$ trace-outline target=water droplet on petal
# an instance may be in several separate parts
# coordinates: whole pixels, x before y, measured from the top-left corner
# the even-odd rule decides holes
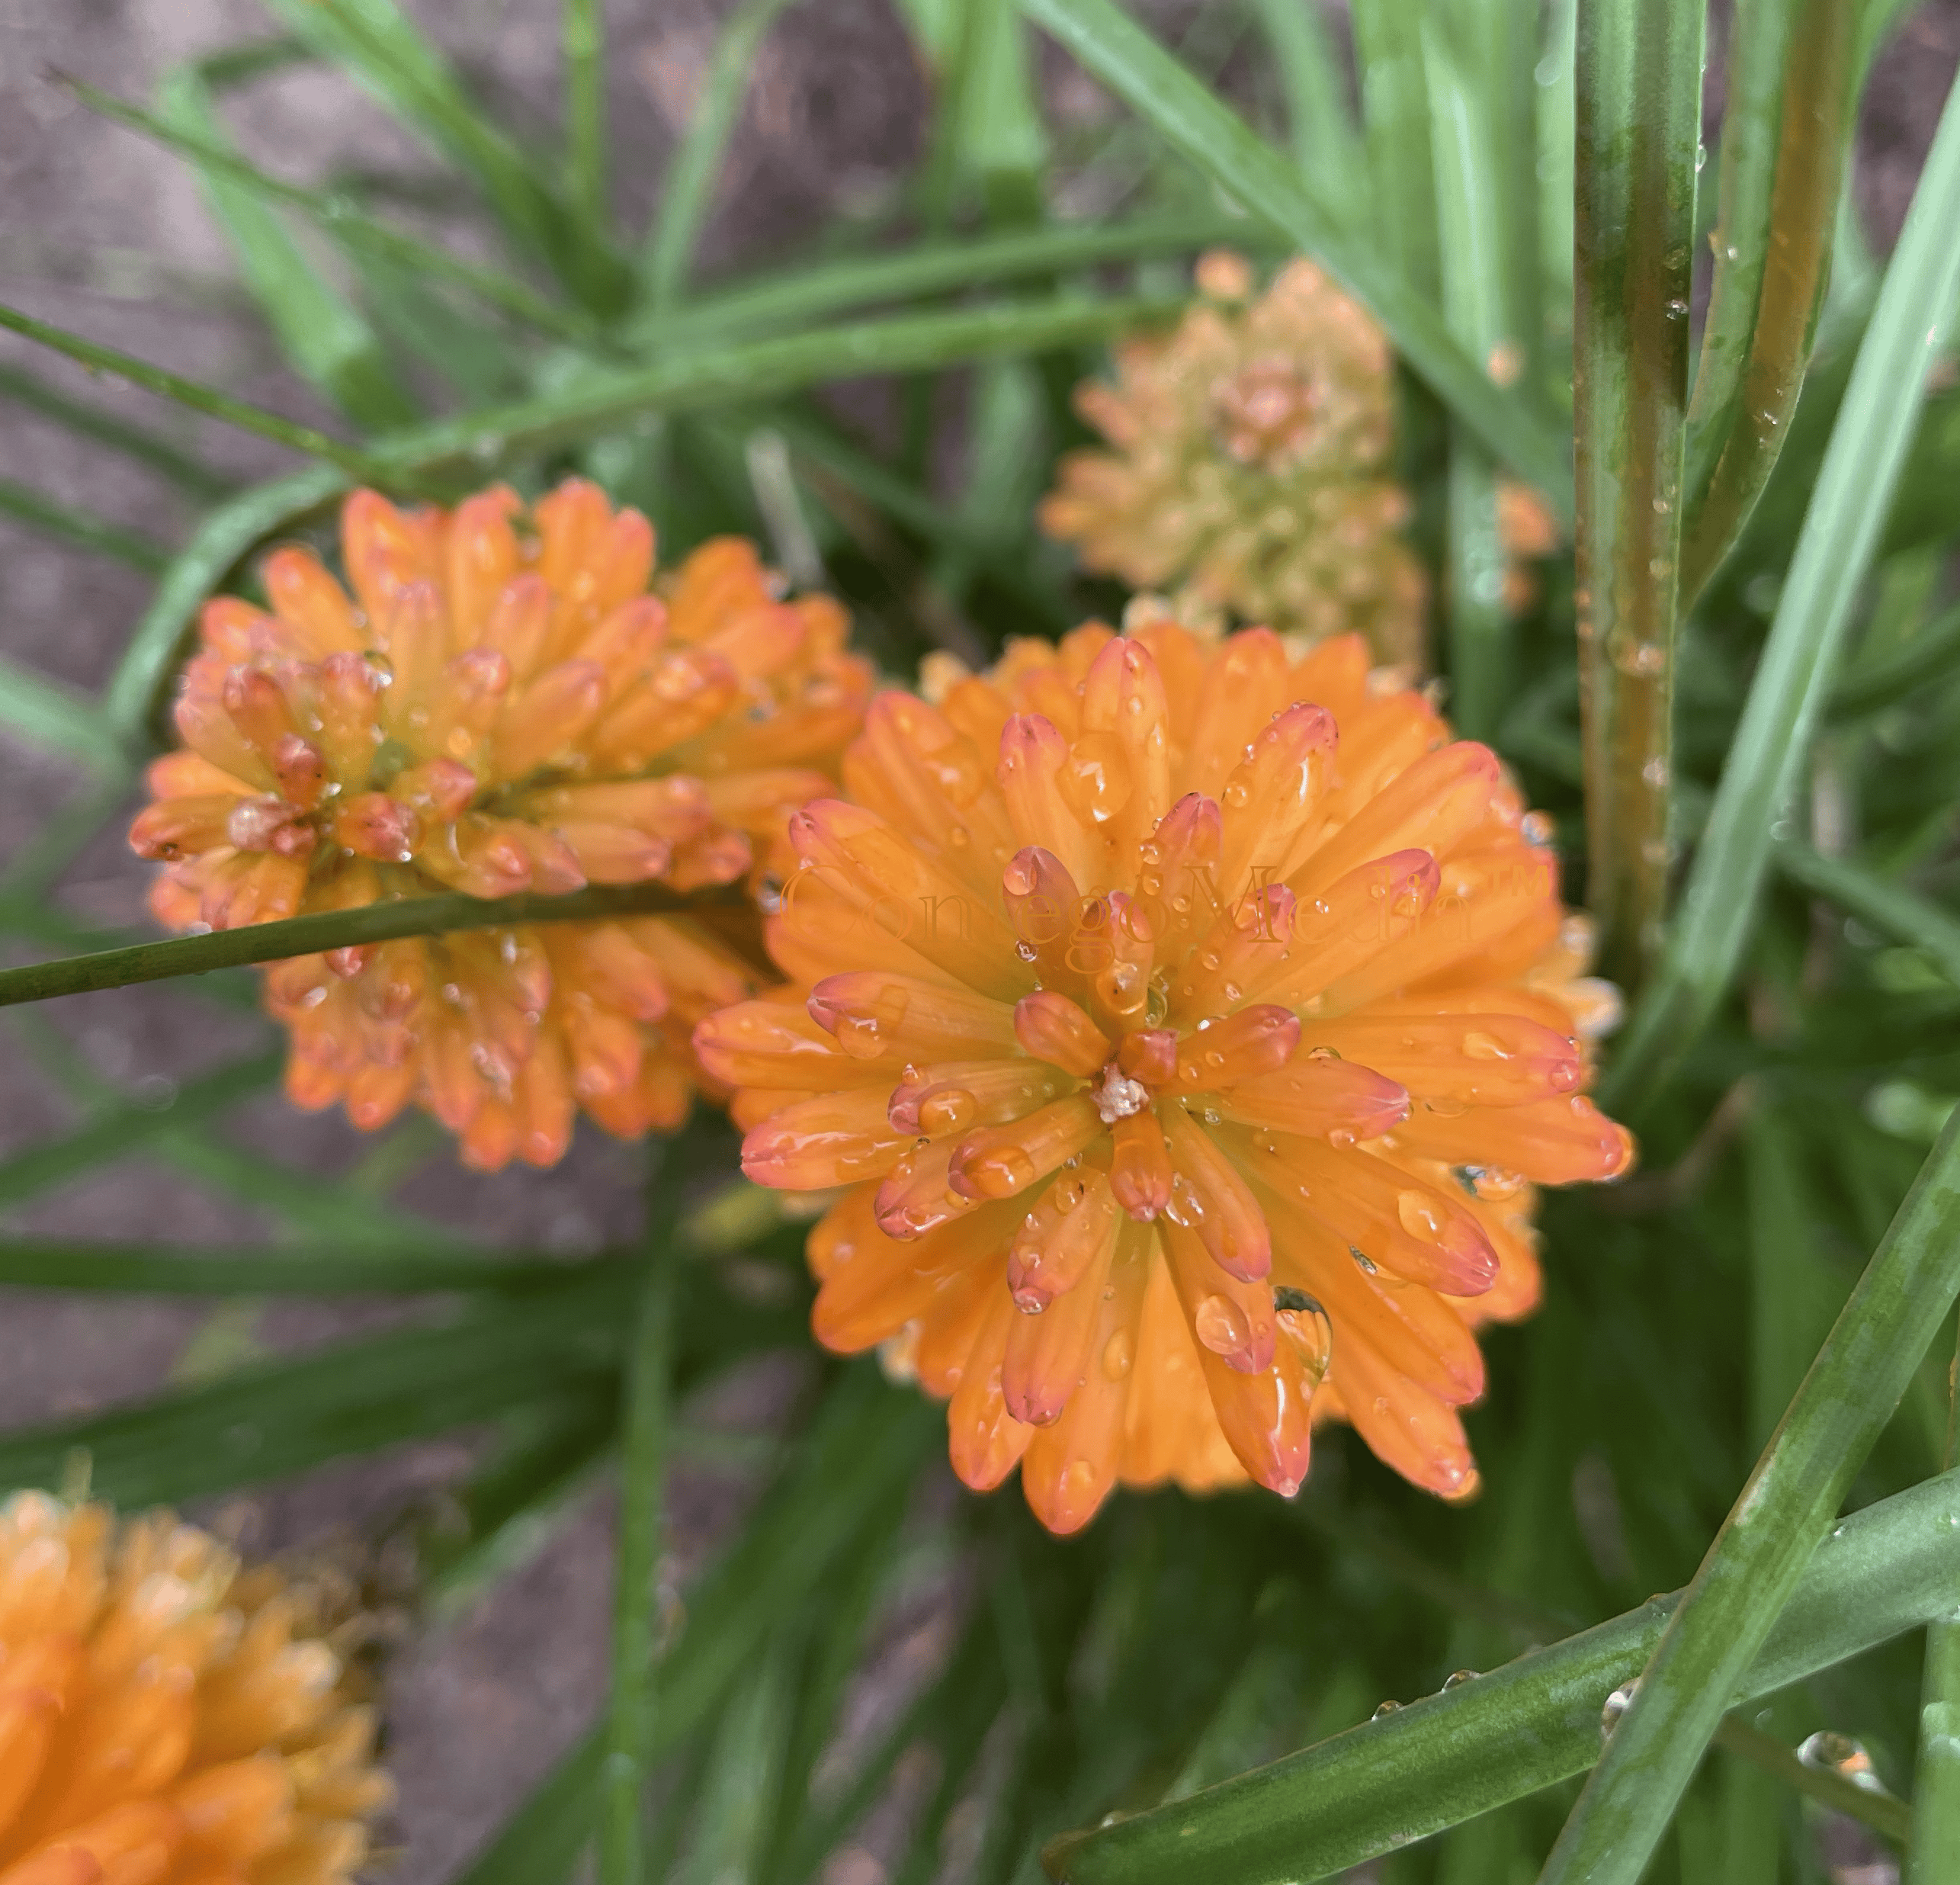
[[[1193,1321],[1198,1341],[1213,1352],[1225,1356],[1242,1350],[1249,1341],[1249,1330],[1243,1312],[1227,1297],[1215,1294],[1205,1298],[1198,1305]]]

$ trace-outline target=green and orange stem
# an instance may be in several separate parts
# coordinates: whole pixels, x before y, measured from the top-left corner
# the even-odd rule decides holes
[[[1602,967],[1625,985],[1638,986],[1657,952],[1668,878],[1672,732],[1703,23],[1702,8],[1679,1],[1640,8],[1586,0],[1579,10],[1576,204],[1575,399],[1577,600],[1592,909],[1602,928]]]

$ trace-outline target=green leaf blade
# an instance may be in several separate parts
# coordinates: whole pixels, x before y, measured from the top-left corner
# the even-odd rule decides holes
[[[1679,1599],[1663,1597],[1624,1616],[1179,1802],[1052,1843],[1045,1857],[1050,1876],[1069,1885],[1185,1885],[1195,1877],[1230,1879],[1234,1885],[1297,1885],[1334,1875],[1584,1771],[1600,1757],[1602,1709],[1609,1694],[1640,1672]],[[1949,1473],[1849,1517],[1817,1549],[1792,1600],[1730,1700],[1732,1705],[1772,1692],[1948,1611],[1960,1571],[1960,1474]]]
[[[200,181],[207,201],[270,327],[293,367],[364,430],[377,431],[407,423],[418,414],[398,383],[379,341],[358,311],[321,276],[273,211],[255,193],[214,169],[201,167]],[[159,95],[162,120],[189,136],[223,150],[226,136],[210,91],[194,68],[179,67],[165,75]]]
[[[1666,1628],[1542,1874],[1542,1885],[1635,1885],[1714,1732],[1737,1683],[1792,1594],[1870,1448],[1895,1408],[1960,1289],[1960,1115],[1955,1115],[1874,1256]]]

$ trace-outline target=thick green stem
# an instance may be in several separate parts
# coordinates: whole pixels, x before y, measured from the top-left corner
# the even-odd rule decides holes
[[[1689,416],[1686,522],[1681,551],[1681,596],[1686,610],[1740,535],[1780,454],[1801,390],[1828,275],[1843,180],[1857,9],[1844,0],[1764,0],[1737,12],[1734,42],[1740,70],[1751,83],[1741,111],[1724,118],[1721,221],[1716,233],[1716,267],[1708,329]]]
[[[1658,947],[1668,875],[1673,699],[1703,21],[1700,5],[1683,0],[1628,6],[1619,0],[1581,0],[1578,19],[1574,395],[1575,398],[1577,593],[1592,910],[1601,926],[1605,968],[1628,986],[1638,984]]]
[[[656,882],[623,888],[593,888],[566,897],[523,896],[488,901],[458,893],[402,900],[146,943],[0,971],[0,1007],[204,972],[211,969],[284,959],[399,938],[482,928],[707,910],[741,901],[740,891],[682,894]]]
[[[1797,1585],[1870,1448],[1894,1411],[1960,1289],[1960,1115],[1956,1115],[1933,1151],[1674,1614],[1540,1877],[1543,1885],[1636,1885],[1716,1729],[1734,1688]]]
[[[1070,1885],[1186,1885],[1216,1880],[1236,1885],[1302,1885],[1382,1855],[1581,1772],[1599,1758],[1602,1705],[1650,1656],[1678,1599],[1668,1597],[1181,1801],[1054,1842],[1044,1857],[1051,1876]],[[1731,1707],[1786,1686],[1946,1613],[1960,1570],[1960,1473],[1949,1473],[1852,1515],[1817,1550],[1769,1639],[1724,1704]]]
[[[1927,381],[1960,301],[1960,246],[1952,238],[1960,208],[1960,86],[1949,98],[1864,339],[1812,493],[1772,625],[1727,754],[1660,970],[1616,1052],[1602,1089],[1602,1103],[1624,1115],[1638,1109],[1694,1042],[1718,1004],[1740,963],[1772,852],[1773,827],[1785,814],[1838,675],[1854,605],[1876,550],[1924,404]]]

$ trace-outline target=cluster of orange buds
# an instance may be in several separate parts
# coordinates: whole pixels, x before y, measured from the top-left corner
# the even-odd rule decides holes
[[[351,1885],[369,1854],[369,1822],[392,1800],[392,1787],[373,1764],[374,1712],[352,1699],[345,1650],[360,1620],[333,1617],[321,1591],[267,1566],[248,1571],[210,1535],[162,1514],[121,1524],[102,1505],[71,1506],[40,1492],[23,1492],[0,1507],[0,1874],[26,1885]]]
[[[847,1187],[810,1239],[819,1339],[844,1352],[874,1347],[949,1405],[951,1460],[970,1486],[995,1486],[1018,1464],[1033,1510],[1057,1532],[1085,1524],[1116,1482],[1206,1489],[1250,1478],[1290,1495],[1306,1475],[1314,1422],[1339,1415],[1390,1466],[1446,1498],[1468,1495],[1477,1476],[1458,1412],[1485,1385],[1476,1326],[1523,1315],[1538,1298],[1534,1187],[1618,1177],[1632,1159],[1631,1138],[1586,1100],[1589,1041],[1616,1018],[1615,992],[1584,975],[1587,928],[1561,907],[1548,820],[1529,811],[1488,748],[1454,739],[1427,697],[1377,669],[1358,635],[1295,652],[1265,629],[1213,641],[1162,620],[1120,636],[1092,625],[1054,646],[1022,641],[985,677],[939,671],[936,704],[899,692],[875,700],[842,767],[846,796],[806,807],[790,827],[798,859],[768,938],[791,986],[708,1017],[695,1035],[703,1064],[733,1087],[749,1175],[790,1191]]]
[[[759,865],[781,866],[788,811],[827,786],[871,690],[870,665],[846,650],[847,618],[829,597],[788,599],[746,541],[712,541],[657,580],[651,526],[585,482],[569,481],[528,508],[502,487],[444,511],[400,509],[365,490],[346,502],[340,551],[351,593],[306,549],[282,548],[262,568],[268,609],[229,597],[209,604],[175,711],[184,748],[156,762],[130,840],[140,855],[165,862],[152,906],[167,925],[215,929],[452,891],[485,898],[657,881],[679,891],[739,881]],[[740,956],[698,918],[648,918],[493,929],[363,945],[277,963],[265,976],[268,1007],[291,1032],[287,1092],[304,1107],[343,1102],[356,1125],[373,1129],[419,1103],[457,1135],[473,1166],[553,1163],[565,1151],[578,1107],[621,1135],[677,1124],[695,1078],[686,1042],[695,1021],[755,985]]]
[[[1363,309],[1304,259],[1290,262],[1261,295],[1244,261],[1221,251],[1200,261],[1197,281],[1203,298],[1168,336],[1131,338],[1115,348],[1116,381],[1085,383],[1076,395],[1079,411],[1112,448],[1070,454],[1039,515],[1050,535],[1076,544],[1085,564],[1140,589],[1169,592],[1179,613],[1204,619],[1224,614],[1320,639],[1349,631],[1364,633],[1379,660],[1407,663],[1419,657],[1427,585],[1401,534],[1410,505],[1391,474],[1394,433],[1392,357],[1381,331]]]

